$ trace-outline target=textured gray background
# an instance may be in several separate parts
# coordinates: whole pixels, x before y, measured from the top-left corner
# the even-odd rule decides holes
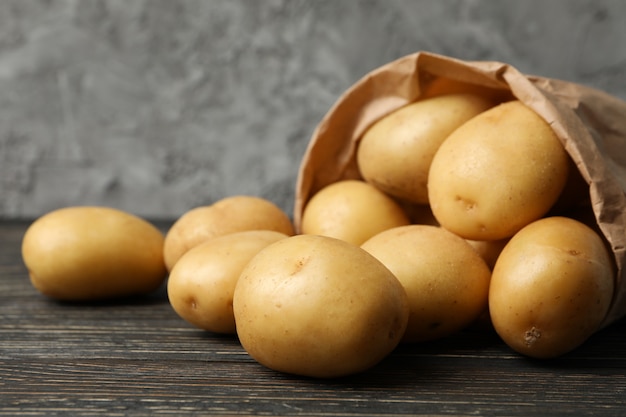
[[[289,212],[292,208],[293,190],[300,159],[314,127],[342,92],[367,72],[387,62],[421,49],[465,59],[506,61],[524,72],[584,83],[626,99],[626,1],[615,0],[178,0],[0,0],[0,218],[31,218],[63,205],[102,204],[117,207],[149,218],[174,218],[191,208],[233,194],[252,194],[269,198]]]

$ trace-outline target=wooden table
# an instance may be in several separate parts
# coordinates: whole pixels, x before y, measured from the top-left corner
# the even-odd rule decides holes
[[[218,336],[195,329],[178,317],[168,303],[164,288],[148,298],[118,303],[84,304],[62,304],[45,298],[31,286],[20,256],[20,242],[28,222],[0,222],[0,416],[70,415],[95,416],[150,415],[308,415],[312,416],[401,415],[585,416],[626,416],[626,323],[620,322],[598,333],[577,351],[556,360],[544,361],[531,360],[513,353],[492,332],[474,329],[442,341],[415,346],[401,346],[378,366],[363,374],[336,380],[316,380],[285,375],[264,368],[249,357],[234,337]]]

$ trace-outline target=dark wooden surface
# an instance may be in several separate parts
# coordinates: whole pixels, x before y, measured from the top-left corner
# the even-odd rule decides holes
[[[578,350],[556,360],[538,361],[527,359],[512,352],[490,331],[470,330],[445,340],[417,346],[402,346],[376,367],[362,374],[331,381],[306,379],[282,374],[266,369],[252,360],[233,337],[218,336],[197,330],[184,322],[170,309],[164,289],[145,299],[103,304],[63,304],[45,298],[32,288],[20,257],[21,238],[28,222],[0,222],[0,416],[70,415],[99,416],[136,415],[300,415],[323,416],[383,415],[596,416],[626,416],[626,323],[620,322],[598,333]]]

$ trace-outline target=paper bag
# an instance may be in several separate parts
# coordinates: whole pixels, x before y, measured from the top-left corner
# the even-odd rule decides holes
[[[605,326],[626,315],[626,102],[601,91],[570,82],[523,74],[510,65],[498,62],[465,61],[427,52],[418,52],[387,64],[367,74],[344,93],[320,122],[313,134],[300,166],[297,182],[294,209],[294,223],[299,232],[303,209],[313,194],[326,185],[344,179],[361,179],[356,162],[356,150],[359,139],[371,124],[387,114],[421,97],[440,79],[462,82],[492,94],[518,99],[534,110],[550,124],[588,186],[589,199],[597,225],[614,254],[617,268],[616,289],[612,306],[604,322]]]

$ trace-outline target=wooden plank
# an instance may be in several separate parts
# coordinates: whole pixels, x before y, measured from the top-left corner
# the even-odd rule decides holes
[[[120,415],[291,415],[310,416],[495,415],[521,416],[538,415],[624,415],[626,411],[626,323],[620,322],[600,332],[581,348],[559,359],[548,361],[530,360],[513,353],[493,333],[472,329],[441,341],[399,348],[378,366],[362,374],[331,381],[310,379],[281,374],[262,367],[250,358],[233,336],[219,336],[195,329],[177,316],[168,303],[165,288],[146,298],[114,303],[84,304],[59,303],[45,298],[32,288],[19,255],[19,244],[27,222],[0,222],[0,416],[53,415],[115,416]]]

